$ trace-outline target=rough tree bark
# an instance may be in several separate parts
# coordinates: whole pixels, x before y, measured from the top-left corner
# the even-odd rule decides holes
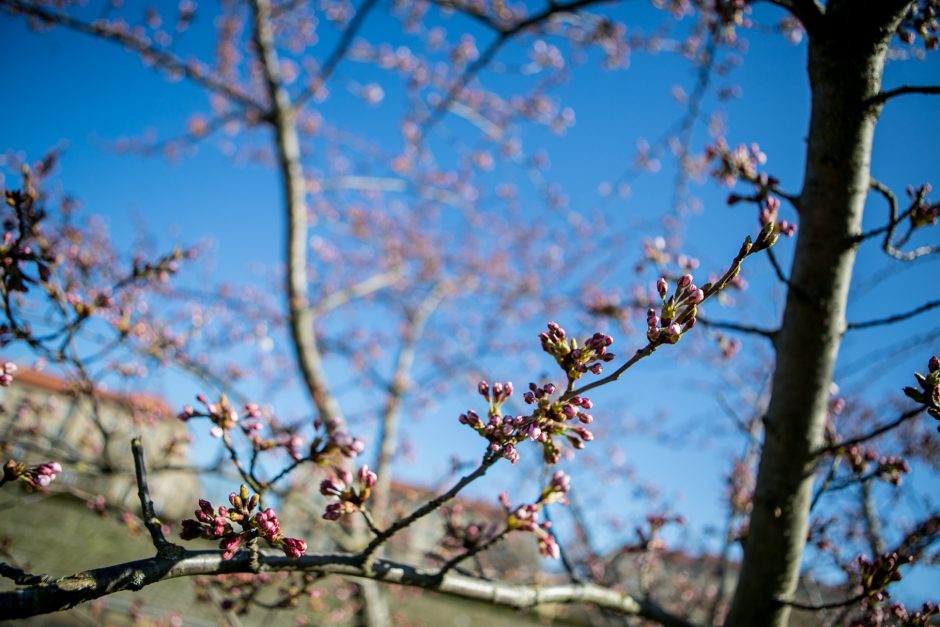
[[[808,70],[812,95],[812,108],[805,163],[804,184],[799,199],[800,225],[782,326],[778,335],[776,364],[769,407],[764,420],[765,434],[741,573],[726,626],[787,625],[790,607],[780,601],[792,599],[796,588],[807,532],[809,508],[818,449],[822,443],[833,368],[845,328],[845,311],[857,244],[852,237],[859,234],[869,183],[872,139],[880,107],[873,98],[879,93],[887,48],[898,22],[911,2],[894,0],[862,2],[830,2],[824,7],[800,1],[809,38]]]

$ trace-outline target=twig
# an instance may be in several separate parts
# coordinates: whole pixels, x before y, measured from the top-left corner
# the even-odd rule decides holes
[[[143,450],[140,435],[132,439],[131,445],[135,468],[135,474],[143,521],[150,534],[152,542],[159,556],[166,555],[171,551],[181,548],[168,541],[162,532],[162,523],[156,515],[154,510],[154,506],[150,496]]]
[[[874,502],[872,490],[872,479],[861,482],[861,507],[864,520],[866,524],[866,533],[870,549],[873,555],[882,555],[885,551],[885,545],[881,530],[881,525]]]
[[[193,65],[177,57],[171,52],[154,46],[143,39],[130,34],[110,29],[104,24],[84,22],[59,11],[50,10],[31,3],[18,0],[0,0],[0,4],[4,5],[11,9],[51,24],[56,24],[74,31],[117,43],[153,62],[155,67],[178,73],[209,90],[252,110],[264,113],[262,105],[249,95],[234,87],[224,80],[200,71]]]
[[[773,341],[778,331],[731,322],[723,321],[713,321],[704,317],[699,314],[697,317],[698,322],[707,327],[718,328],[762,336]]]
[[[359,510],[369,529],[374,535],[379,536],[382,532],[376,525],[372,515],[368,510],[364,508],[360,508]]]
[[[48,575],[36,575],[14,566],[0,561],[0,576],[11,580],[18,585],[24,586],[39,585],[45,583],[51,579]]]
[[[392,462],[397,446],[400,410],[403,397],[407,390],[410,373],[414,360],[416,347],[429,318],[441,300],[444,290],[442,285],[438,284],[423,298],[416,311],[410,314],[396,361],[393,374],[381,415],[379,448],[375,468],[378,478],[375,488],[375,497],[373,503],[373,513],[381,524],[387,519],[388,509],[391,494]]]
[[[632,357],[615,371],[607,376],[566,393],[562,397],[559,401],[563,402],[575,396],[579,396],[592,389],[601,386],[619,379],[621,375],[638,362],[644,358],[652,354],[658,346],[656,343],[650,342],[643,348],[636,351]]]
[[[310,81],[310,86],[295,98],[292,111],[299,111],[316,93],[326,82],[346,55],[353,39],[360,29],[366,17],[376,4],[378,0],[364,0],[341,35],[336,45],[327,59],[321,67],[316,78]]]
[[[925,407],[917,407],[903,413],[895,420],[891,422],[880,426],[865,434],[824,447],[814,452],[814,455],[820,455],[828,453],[833,453],[839,450],[868,441],[896,428],[908,420],[916,416],[924,411]]]
[[[786,605],[797,609],[809,611],[817,611],[829,609],[834,609],[852,605],[866,598],[867,594],[860,594],[847,599],[821,604],[814,604],[804,603],[793,600],[777,599],[777,602],[782,605]]]
[[[886,254],[901,261],[912,261],[924,256],[940,252],[940,246],[922,246],[910,251],[903,251],[898,248],[906,243],[914,229],[913,225],[896,243],[892,243],[897,225],[904,220],[910,217],[924,199],[927,192],[926,188],[922,188],[912,199],[910,206],[899,216],[897,197],[888,187],[875,179],[870,178],[870,187],[880,193],[887,201],[889,212],[889,219],[886,225],[858,235],[852,238],[852,242],[860,242],[864,240],[884,233],[882,248]]]
[[[896,323],[916,316],[920,314],[940,306],[940,298],[926,303],[918,307],[906,312],[878,319],[860,322],[849,322],[846,327],[846,331],[868,328]]]
[[[354,284],[330,294],[319,300],[313,308],[313,315],[317,317],[342,305],[355,298],[359,298],[369,295],[390,285],[403,277],[400,267],[392,270],[374,275]]]
[[[878,105],[883,103],[892,98],[903,95],[910,95],[914,94],[925,95],[935,95],[940,94],[940,86],[916,86],[906,85],[886,91],[882,91],[869,99],[866,103],[868,105]]]
[[[357,557],[364,564],[368,566],[375,551],[399,531],[409,526],[419,519],[431,513],[456,496],[466,486],[485,474],[488,469],[501,458],[488,451],[479,466],[469,474],[464,476],[446,492],[429,501],[404,518],[400,519],[383,531],[370,542]]]
[[[775,255],[772,248],[767,248],[767,257],[779,281],[789,287],[792,287],[789,280],[786,276]]]
[[[440,567],[438,572],[438,576],[443,577],[462,562],[469,558],[473,557],[499,543],[513,530],[508,527],[488,540],[479,544],[452,558]]]
[[[536,14],[507,26],[500,26],[493,20],[474,10],[466,10],[462,7],[450,3],[448,6],[464,11],[473,18],[481,21],[498,32],[497,37],[489,44],[475,61],[468,65],[459,78],[454,82],[444,98],[439,102],[421,124],[422,135],[426,135],[429,130],[438,123],[448,109],[457,99],[462,91],[477,74],[490,63],[497,53],[512,37],[529,28],[535,26],[557,14],[574,12],[589,5],[613,0],[573,0],[566,3],[550,2],[548,7]]]

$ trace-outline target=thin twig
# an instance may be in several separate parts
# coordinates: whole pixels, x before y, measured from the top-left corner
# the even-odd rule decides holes
[[[940,94],[940,86],[916,86],[907,85],[880,92],[869,99],[866,103],[868,105],[878,105],[883,103],[892,98],[903,95],[911,95],[915,94],[922,95],[936,95]]]
[[[4,5],[12,10],[38,19],[47,23],[59,25],[74,31],[117,43],[138,54],[146,60],[152,61],[155,67],[182,75],[205,88],[245,107],[263,114],[264,110],[261,104],[249,95],[233,86],[223,79],[201,71],[195,66],[179,58],[169,51],[155,46],[146,40],[127,33],[108,28],[105,23],[88,23],[72,17],[60,11],[50,10],[32,3],[15,0],[0,0],[0,4]]]
[[[907,411],[903,413],[895,420],[880,426],[865,434],[824,447],[814,452],[814,455],[820,455],[828,453],[833,453],[851,446],[862,443],[875,438],[896,428],[905,422],[916,416],[924,411],[925,407],[921,406]]]
[[[317,91],[323,87],[345,56],[355,36],[361,28],[366,17],[376,4],[378,0],[364,0],[341,35],[336,45],[327,59],[321,67],[316,77],[309,82],[309,87],[295,98],[293,108],[295,112],[303,108],[307,101],[316,95]]]
[[[167,540],[163,533],[161,522],[155,513],[153,504],[150,495],[143,450],[140,435],[132,439],[131,445],[135,468],[135,474],[143,521],[150,534],[152,542],[160,556],[178,547]]]
[[[368,565],[372,560],[373,554],[388,540],[399,531],[409,526],[421,518],[431,513],[456,496],[466,486],[485,474],[488,469],[501,458],[489,451],[483,458],[479,466],[470,473],[464,476],[446,492],[429,501],[407,516],[398,520],[377,536],[369,543],[357,557],[364,564]]]
[[[513,530],[508,527],[486,541],[479,544],[452,558],[440,567],[438,574],[441,578],[448,573],[462,562],[469,558],[473,557],[499,543]]]
[[[705,318],[701,315],[697,315],[697,321],[704,326],[708,327],[724,329],[750,334],[758,335],[766,338],[772,340],[776,337],[777,331],[733,322],[721,321],[715,321]]]
[[[903,321],[940,306],[940,298],[926,303],[909,311],[882,318],[860,322],[851,322],[847,323],[846,330],[854,330],[886,325]]]

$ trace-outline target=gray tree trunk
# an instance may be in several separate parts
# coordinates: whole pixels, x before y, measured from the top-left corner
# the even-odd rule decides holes
[[[778,600],[794,598],[805,543],[816,459],[813,452],[821,446],[832,372],[845,327],[845,309],[856,251],[851,237],[860,232],[864,204],[868,193],[872,140],[879,109],[867,103],[879,92],[888,42],[908,2],[885,0],[879,2],[831,2],[807,25],[809,33],[808,71],[812,93],[812,109],[800,206],[799,231],[782,326],[778,338],[776,364],[751,517],[740,576],[726,626],[786,626],[790,608]]]

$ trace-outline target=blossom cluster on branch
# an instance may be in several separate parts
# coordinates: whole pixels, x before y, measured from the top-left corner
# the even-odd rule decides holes
[[[201,538],[219,541],[219,548],[223,550],[223,559],[230,559],[240,547],[258,538],[263,539],[271,546],[280,548],[288,557],[297,558],[306,552],[307,544],[304,540],[285,536],[281,530],[278,518],[273,509],[269,508],[252,513],[259,506],[260,498],[257,494],[251,494],[246,486],[242,485],[238,493],[233,492],[229,496],[230,507],[219,506],[216,511],[210,501],[199,499],[199,509],[195,510],[195,519],[186,519],[182,521],[181,538],[185,540]],[[241,530],[236,530],[232,524],[237,524]]]

